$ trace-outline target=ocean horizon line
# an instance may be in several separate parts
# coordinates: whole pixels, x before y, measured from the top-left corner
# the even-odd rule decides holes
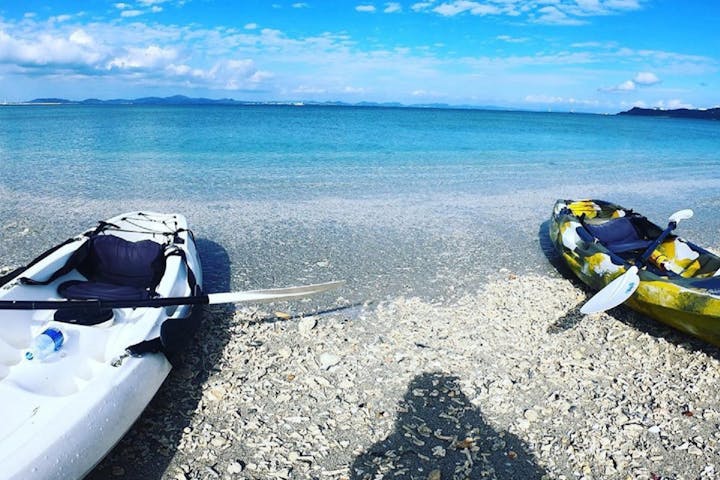
[[[615,115],[621,112],[609,113],[561,109],[555,110],[550,108],[540,109],[517,108],[508,106],[436,103],[420,103],[408,104],[400,102],[378,102],[366,101],[356,102],[301,100],[268,100],[264,101],[238,100],[231,98],[221,98],[217,99],[201,97],[190,97],[183,95],[173,95],[165,97],[152,96],[130,99],[122,98],[106,99],[90,98],[79,100],[51,97],[42,97],[24,101],[6,101],[0,102],[0,106],[119,106],[123,105],[150,106],[261,106],[295,106],[299,107],[308,106],[377,108],[463,110],[491,111],[502,112],[553,113],[566,113],[596,115]]]
[[[132,99],[109,99],[105,100],[94,98],[79,100],[49,97],[17,102],[0,101],[0,107],[5,106],[236,106],[240,107],[257,106],[361,108],[460,110],[518,113],[549,113],[612,116],[628,115],[635,116],[716,120],[720,120],[720,107],[704,108],[680,108],[672,109],[633,107],[627,110],[613,113],[569,110],[534,109],[481,105],[434,103],[406,104],[399,102],[372,102],[366,101],[358,102],[295,100],[278,100],[258,101],[238,100],[230,98],[215,99],[200,97],[189,97],[182,94],[165,97],[143,97]]]

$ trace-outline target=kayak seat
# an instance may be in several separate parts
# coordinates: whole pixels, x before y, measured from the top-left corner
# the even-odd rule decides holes
[[[58,293],[63,297],[72,300],[86,300],[90,299],[109,300],[144,300],[152,297],[151,292],[147,289],[130,286],[117,285],[109,283],[89,281],[74,280],[61,283],[58,287]]]
[[[87,280],[72,280],[61,283],[58,287],[58,293],[63,297],[76,300],[98,299],[103,300],[140,300],[153,297],[157,286],[165,270],[164,246],[151,240],[133,242],[111,235],[99,235],[89,239],[83,251],[78,250],[78,258],[69,260],[76,263],[75,267]]]
[[[692,282],[692,285],[699,288],[704,288],[709,290],[713,290],[720,293],[720,276],[711,276],[713,277],[706,278]]]
[[[653,239],[648,239],[641,235],[629,217],[620,217],[607,220],[601,223],[589,222],[585,222],[584,226],[589,232],[594,237],[607,248],[612,252],[617,254],[639,250],[645,250],[653,243]]]

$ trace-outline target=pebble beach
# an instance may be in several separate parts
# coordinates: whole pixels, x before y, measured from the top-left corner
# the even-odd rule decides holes
[[[401,201],[359,210],[357,203],[331,200],[318,210],[316,201],[269,209],[276,214],[256,223],[267,206],[229,203],[219,210],[238,212],[231,217],[212,216],[210,207],[183,206],[205,221],[195,225],[208,291],[276,286],[346,279],[344,288],[302,301],[274,304],[206,307],[202,327],[144,413],[109,455],[90,474],[87,479],[330,479],[345,480],[412,479],[678,479],[717,478],[720,461],[720,395],[714,387],[720,377],[720,351],[622,307],[594,316],[580,316],[578,309],[591,295],[555,258],[546,236],[546,212],[535,208],[524,209],[521,219],[532,219],[518,237],[527,252],[520,265],[504,260],[502,244],[508,238],[483,234],[482,227],[510,205],[509,197],[422,202],[400,215]],[[48,241],[52,220],[34,222],[21,218],[4,226],[5,237],[21,244]],[[130,210],[138,205],[94,202],[72,210],[77,222],[115,207]],[[462,255],[461,250],[480,252],[485,244],[485,257]],[[501,258],[497,264],[479,263],[478,258]],[[431,214],[435,210],[456,212],[452,217]],[[152,210],[168,211],[171,206],[157,203]],[[474,211],[487,212],[474,221],[470,219]],[[446,246],[443,254],[433,256],[439,246]],[[68,232],[80,230],[68,221]]]
[[[497,280],[447,306],[415,298],[344,308],[339,298],[333,311],[294,318],[269,308],[244,308],[236,312],[209,310],[200,337],[134,427],[89,478],[246,479],[393,479],[557,478],[678,479],[717,478],[720,413],[717,383],[720,376],[719,351],[622,308],[582,318],[577,309],[589,295],[573,280],[502,272]],[[539,300],[537,291],[553,292]]]

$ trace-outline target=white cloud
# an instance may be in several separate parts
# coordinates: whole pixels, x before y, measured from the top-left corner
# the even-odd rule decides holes
[[[270,78],[270,74],[266,72],[262,72],[258,71],[253,61],[249,59],[237,60],[229,59],[231,60],[223,60],[215,64],[207,73],[207,78],[214,80],[217,85],[226,90],[239,90],[251,87],[267,78]]]
[[[453,16],[467,12],[473,15],[492,15],[501,13],[501,9],[494,5],[482,4],[478,2],[466,0],[457,0],[448,3],[444,3],[431,10],[443,16]]]
[[[576,0],[573,2],[551,2],[565,13],[571,16],[583,17],[594,16],[602,16],[618,14],[642,8],[639,2],[635,0],[607,0],[603,1],[597,0]],[[536,5],[541,5],[543,2],[538,1]]]
[[[713,58],[680,54],[669,51],[621,49],[617,45],[590,43],[517,55],[471,54],[446,56],[451,44],[439,56],[434,48],[398,48],[397,44],[387,43],[381,48],[364,45],[346,32],[327,32],[311,36],[298,36],[250,23],[232,28],[205,28],[196,24],[164,25],[151,21],[136,21],[132,24],[116,21],[67,22],[50,24],[46,21],[23,19],[14,24],[5,20],[0,29],[0,71],[6,80],[21,84],[27,76],[84,80],[89,95],[101,95],[109,90],[106,79],[129,88],[161,87],[171,92],[196,87],[206,92],[225,90],[250,92],[258,98],[309,97],[331,100],[353,97],[360,100],[414,102],[416,98],[442,98],[443,102],[511,105],[535,103],[571,105],[592,107],[580,99],[597,78],[610,78],[604,91],[626,92],[626,95],[598,95],[607,110],[609,102],[629,101],[643,93],[657,95],[656,89],[643,90],[644,86],[660,76],[666,81],[674,75],[669,71],[690,64],[697,70],[714,71],[719,63]],[[498,42],[519,42],[525,39],[496,33],[488,37]],[[697,100],[685,92],[664,90],[664,96]],[[456,2],[427,2],[425,15],[436,15],[431,9],[443,3],[461,5]],[[396,2],[374,2],[380,10]],[[410,4],[402,3],[407,15],[412,15]],[[617,70],[626,72],[624,76],[615,77]],[[505,5],[498,0],[495,5],[504,10]],[[658,96],[643,99],[651,104]],[[543,91],[547,96],[527,94]],[[470,21],[471,11],[463,12]]]
[[[293,3],[291,6],[296,9],[309,8],[309,6],[307,3],[303,2],[295,2],[297,3]]]
[[[615,87],[615,91],[625,92],[634,91],[636,88],[635,82],[631,80],[626,80],[628,81],[623,82]]]
[[[165,3],[170,0],[137,0],[140,4],[146,7],[157,5],[164,3]]]
[[[385,13],[398,13],[402,11],[402,7],[400,3],[396,2],[387,2],[389,3],[385,3],[385,9],[382,11]]]
[[[204,73],[201,69],[194,69],[187,65],[183,64],[179,65],[174,64],[170,64],[165,67],[165,71],[172,75],[179,76],[201,78],[203,77]]]
[[[556,96],[543,94],[534,94],[532,95],[528,95],[523,98],[525,102],[533,104],[558,105],[565,105],[569,107],[579,106],[588,107],[594,107],[598,106],[600,102],[596,100],[588,100],[578,99],[571,97]]]
[[[534,20],[536,23],[557,25],[581,25],[586,22],[570,17],[564,12],[554,6],[546,6],[537,10],[538,14]]]
[[[355,10],[359,12],[373,13],[376,11],[376,7],[372,5],[364,4],[363,5],[359,5],[355,7]]]
[[[427,99],[436,100],[439,98],[445,97],[446,95],[434,91],[430,91],[423,89],[418,89],[410,92],[411,97],[416,97],[418,101],[423,99]]]
[[[633,102],[629,103],[625,102],[621,102],[620,105],[625,108],[630,107],[648,108],[669,109],[689,108],[688,109],[696,108],[691,104],[678,99],[662,100],[663,99],[649,103],[643,100],[637,100]]]
[[[301,85],[293,90],[293,93],[308,94],[323,94],[327,92],[327,89],[319,87],[313,86]]]
[[[624,108],[631,107],[648,108],[647,103],[641,100],[638,100],[628,104],[627,102],[620,102],[620,106]]]
[[[631,92],[636,90],[636,84],[631,80],[627,80],[615,86],[611,87],[602,87],[597,90],[603,92],[618,93],[626,93]]]
[[[677,109],[684,108],[691,109],[695,107],[691,104],[683,101],[679,99],[671,99],[669,100],[661,100],[656,102],[655,105],[656,107],[666,109]]]
[[[93,45],[93,40],[84,30],[80,29],[75,31],[71,34],[69,38],[70,42],[80,45],[89,46]]]
[[[642,8],[639,0],[605,0],[604,4],[606,8],[614,10],[637,10]]]
[[[129,4],[125,3],[115,3],[114,5],[116,9],[123,10],[130,9],[133,7]]]
[[[509,43],[523,43],[528,41],[528,38],[520,37],[514,37],[507,35],[499,35],[495,37],[498,40]]]
[[[251,90],[257,88],[262,82],[273,77],[272,73],[258,70],[253,60],[249,59],[240,60],[230,59],[216,62],[211,68],[205,70],[191,67],[185,64],[170,64],[165,67],[165,72],[188,85],[195,87],[209,87],[215,89],[234,91],[241,90]]]
[[[67,37],[56,36],[45,33],[35,35],[29,40],[12,36],[0,29],[0,63],[13,64],[25,68],[47,68],[52,72],[54,67],[85,69],[102,58],[102,52],[87,47],[92,46],[92,39],[83,32],[76,31]]]
[[[428,1],[424,2],[420,2],[414,3],[411,7],[412,11],[419,12],[427,9],[433,5],[433,1]]]
[[[524,100],[529,103],[549,104],[564,103],[565,99],[559,96],[554,96],[543,94],[534,94],[525,96]]]
[[[468,0],[446,0],[439,4],[432,1],[423,1],[412,4],[410,9],[416,12],[433,12],[442,16],[451,17],[462,14],[483,15],[504,15],[515,17],[526,14],[531,22],[544,24],[559,25],[581,25],[587,23],[584,17],[612,15],[642,8],[641,0],[530,0],[526,1],[516,0],[486,0],[482,1]]]
[[[72,16],[68,14],[63,14],[51,17],[50,17],[49,21],[52,22],[66,22],[72,19]]]
[[[145,48],[128,48],[126,54],[112,59],[107,63],[106,67],[108,70],[115,69],[125,70],[132,69],[145,69],[154,68],[167,65],[173,61],[178,57],[178,51],[172,48],[163,48],[156,45],[152,45]]]
[[[645,86],[653,85],[659,83],[661,81],[654,73],[648,72],[639,72],[632,80],[637,84]]]
[[[604,10],[602,3],[598,0],[575,0],[577,7],[582,10],[588,12],[600,12]]]
[[[602,92],[621,93],[626,93],[636,91],[638,86],[642,87],[656,84],[660,82],[660,79],[654,74],[650,72],[638,72],[632,80],[627,80],[613,87],[604,87],[597,89]]]
[[[616,42],[606,41],[607,42],[590,41],[585,42],[579,42],[569,45],[574,48],[586,48],[607,49],[616,49],[618,46]]]
[[[0,64],[5,75],[9,74],[55,77],[60,72],[63,78],[124,78],[134,85],[147,84],[205,88],[219,90],[252,90],[260,88],[275,77],[269,70],[258,68],[252,59],[227,58],[232,48],[226,45],[229,39],[234,39],[247,49],[265,41],[263,48],[283,48],[282,44],[289,41],[278,31],[266,30],[252,36],[234,32],[223,37],[217,30],[194,30],[183,27],[134,24],[131,34],[123,24],[87,24],[80,28],[57,24],[49,28],[47,23],[38,22],[9,33],[4,29],[0,29]],[[200,44],[204,53],[213,52],[209,57],[195,55],[193,48]],[[225,48],[225,54],[217,50],[218,46]]]
[[[143,11],[134,9],[132,10],[123,10],[121,13],[121,17],[128,18],[139,16],[143,14]]]

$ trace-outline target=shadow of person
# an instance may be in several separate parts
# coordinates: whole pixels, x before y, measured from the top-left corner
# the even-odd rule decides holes
[[[546,473],[536,462],[522,440],[507,432],[498,432],[483,419],[482,412],[473,405],[461,390],[456,377],[437,372],[421,374],[412,380],[404,397],[400,403],[394,432],[384,440],[373,445],[365,452],[355,459],[350,471],[350,479],[355,480],[401,479],[436,480],[492,478],[501,479],[539,479]]]
[[[183,351],[173,357],[173,368],[153,399],[139,418],[111,452],[86,476],[85,480],[100,480],[117,477],[125,479],[159,479],[163,477],[186,427],[190,426],[192,413],[196,408],[202,396],[202,386],[208,378],[215,362],[229,341],[229,328],[235,309],[230,305],[211,305],[203,308],[201,312],[202,321],[197,331]],[[230,262],[226,250],[218,244],[209,240],[198,238],[196,243],[203,268],[203,286],[206,293],[227,292],[230,288]]]

